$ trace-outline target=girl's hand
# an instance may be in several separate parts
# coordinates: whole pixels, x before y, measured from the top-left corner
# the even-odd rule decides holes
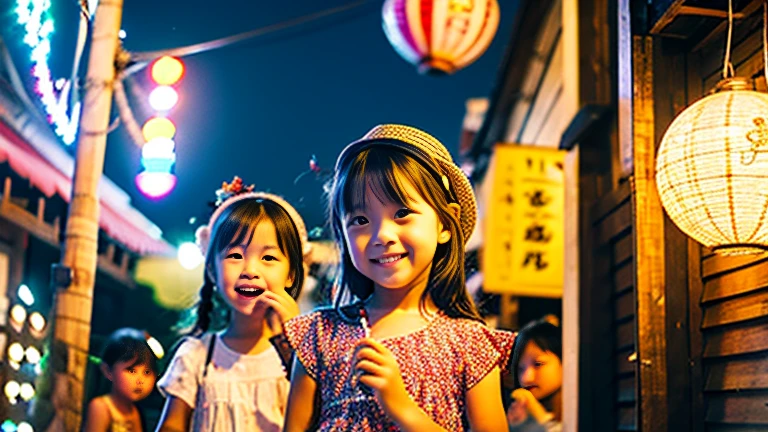
[[[379,342],[369,338],[364,338],[358,344],[357,351],[354,361],[354,373],[359,376],[359,382],[371,388],[374,392],[377,399],[384,409],[388,416],[397,422],[396,418],[398,414],[404,411],[404,407],[410,404],[418,408],[407,392],[397,361],[391,351]]]
[[[257,298],[257,309],[260,303],[266,308],[272,309],[278,317],[281,323],[284,323],[294,317],[298,316],[300,312],[298,305],[294,299],[284,290],[277,291],[279,292],[265,291]]]
[[[522,403],[528,412],[539,424],[543,424],[549,421],[553,418],[553,414],[549,413],[533,395],[530,391],[521,388],[513,391],[511,397],[515,399],[516,403]]]
[[[527,404],[525,400],[514,400],[511,404],[507,410],[507,420],[510,426],[516,426],[522,424],[528,417]]]

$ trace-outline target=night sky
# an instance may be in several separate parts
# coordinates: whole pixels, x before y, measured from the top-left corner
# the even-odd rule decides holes
[[[309,174],[294,185],[294,179],[309,168],[308,159],[315,153],[322,168],[332,168],[336,156],[345,144],[359,137],[377,123],[393,122],[414,125],[434,134],[455,154],[467,98],[490,96],[514,19],[517,0],[499,0],[502,21],[490,48],[477,62],[449,77],[420,76],[413,66],[401,59],[390,45],[381,29],[381,0],[375,0],[344,13],[212,51],[184,58],[187,72],[179,87],[181,102],[168,115],[177,125],[176,143],[178,184],[172,194],[156,202],[142,196],[133,183],[140,168],[140,152],[121,127],[109,137],[104,173],[132,196],[132,204],[160,227],[171,244],[193,239],[193,234],[221,182],[237,175],[258,188],[284,195],[301,212],[310,228],[325,223],[321,182]],[[216,39],[347,4],[351,0],[234,1],[217,3],[197,0],[126,0],[122,27],[128,33],[123,46],[132,52],[166,49]],[[56,23],[51,64],[57,77],[68,75],[76,31],[76,1],[54,1],[53,14]],[[1,32],[23,76],[28,74],[28,51],[6,11]],[[130,95],[149,91],[148,70],[143,70],[127,84]],[[153,114],[144,100],[136,97],[130,100],[137,118],[142,122]],[[195,225],[190,224],[191,216],[199,218]]]

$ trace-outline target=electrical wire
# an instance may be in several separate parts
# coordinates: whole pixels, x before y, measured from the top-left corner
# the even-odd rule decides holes
[[[200,53],[228,46],[249,39],[311,22],[323,18],[351,10],[370,3],[370,0],[360,0],[337,7],[324,10],[260,28],[230,36],[210,41],[187,46],[163,50],[132,53],[131,56],[132,60],[140,62],[149,62],[162,56],[166,56],[182,57]]]

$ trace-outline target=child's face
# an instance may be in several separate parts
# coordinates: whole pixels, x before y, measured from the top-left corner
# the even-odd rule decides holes
[[[134,402],[144,399],[149,395],[154,387],[156,379],[156,375],[148,365],[133,365],[135,358],[128,361],[117,361],[108,371],[107,378],[111,380],[113,384],[113,390],[119,393],[128,399]]]
[[[518,377],[521,387],[530,391],[538,401],[553,394],[562,387],[562,367],[560,359],[550,351],[544,351],[532,341],[527,344],[521,358],[518,367]]]
[[[278,245],[276,231],[273,223],[267,219],[263,219],[254,229],[251,242],[247,245],[234,245],[224,250],[217,256],[216,265],[216,282],[220,293],[233,311],[238,314],[246,316],[251,316],[257,304],[258,296],[267,290],[275,292],[283,291],[293,283],[289,259],[282,253]]]
[[[446,243],[450,238],[450,231],[444,228],[435,211],[419,194],[412,184],[405,183],[403,189],[410,198],[406,208],[395,202],[382,202],[370,188],[366,192],[365,201],[367,208],[347,214],[343,223],[346,242],[355,268],[374,282],[375,286],[389,289],[412,288],[422,282],[426,284],[438,243]]]

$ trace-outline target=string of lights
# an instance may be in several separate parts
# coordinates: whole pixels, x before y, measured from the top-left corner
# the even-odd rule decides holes
[[[71,88],[71,80],[61,79],[53,80],[51,71],[48,65],[48,60],[51,50],[50,38],[54,30],[54,21],[49,12],[51,5],[51,0],[17,0],[15,11],[18,23],[24,28],[25,34],[23,42],[31,48],[32,74],[35,79],[34,91],[39,95],[50,123],[54,125],[54,130],[68,146],[74,142],[80,115],[80,101],[74,102],[70,113],[69,106],[69,95]]]

